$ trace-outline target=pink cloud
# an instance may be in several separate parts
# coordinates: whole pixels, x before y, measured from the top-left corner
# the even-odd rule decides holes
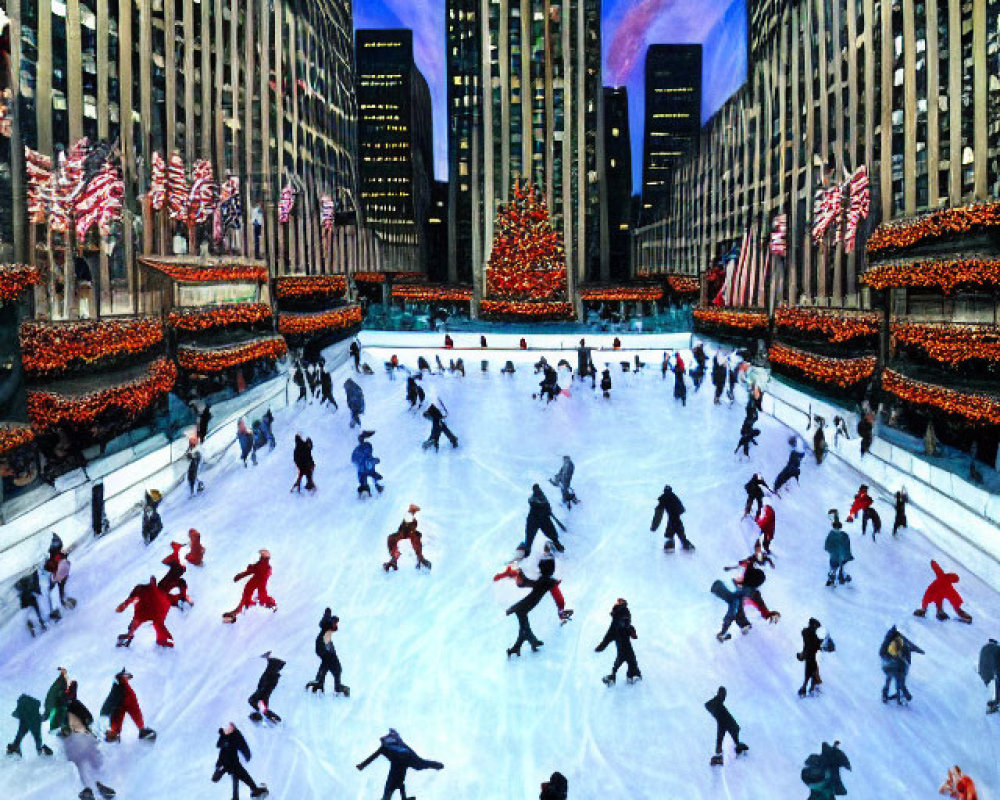
[[[676,0],[642,0],[627,10],[616,27],[607,46],[607,73],[604,83],[612,85],[619,85],[626,82],[645,52],[649,30],[661,15],[674,4]]]

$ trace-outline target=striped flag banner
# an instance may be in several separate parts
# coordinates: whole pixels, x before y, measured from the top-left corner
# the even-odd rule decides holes
[[[772,227],[769,244],[769,250],[776,256],[785,256],[787,252],[787,214],[777,214],[772,221]]]
[[[868,216],[870,209],[870,187],[867,166],[862,164],[854,173],[850,180],[850,199],[848,207],[844,240],[846,252],[852,252],[855,246],[859,224]]]

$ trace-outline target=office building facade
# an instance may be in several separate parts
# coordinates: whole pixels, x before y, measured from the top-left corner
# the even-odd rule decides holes
[[[632,206],[632,167],[628,96],[626,87],[604,87],[604,120],[605,172],[607,184],[607,207],[609,238],[609,272],[611,280],[625,280],[630,274]]]

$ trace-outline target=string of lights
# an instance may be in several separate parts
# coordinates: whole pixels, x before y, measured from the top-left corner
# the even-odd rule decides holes
[[[32,285],[37,285],[41,283],[40,273],[36,267],[29,265],[18,264],[14,265],[0,265],[0,305],[8,303],[14,300],[26,289]]]
[[[653,286],[608,286],[606,287],[595,287],[582,289],[580,293],[583,302],[655,302],[663,299],[665,293],[663,287]]]
[[[567,319],[573,317],[573,308],[569,302],[559,301],[521,301],[484,299],[481,303],[480,310],[483,317],[493,319],[530,318],[539,321]]]
[[[1000,227],[1000,202],[944,209],[912,219],[886,223],[879,225],[866,242],[866,252],[870,258],[880,257],[919,244],[924,244],[953,235],[994,229]]]
[[[331,275],[301,276],[282,276],[275,278],[275,294],[278,299],[319,299],[343,296],[347,288],[347,279],[345,275],[339,274]]]
[[[769,348],[768,355],[770,362],[782,371],[788,370],[816,382],[835,385],[841,388],[848,388],[871,377],[876,367],[876,360],[875,356],[856,358],[834,358],[817,355],[784,345],[775,343]]]
[[[962,257],[930,259],[907,262],[895,262],[878,265],[868,270],[862,277],[863,282],[875,289],[900,288],[935,288],[949,295],[958,287],[1000,286],[1000,259],[971,256]]]
[[[749,309],[725,309],[702,307],[693,309],[694,321],[700,326],[709,329],[721,329],[743,334],[765,334],[768,326],[768,316],[764,311]]]
[[[0,457],[29,444],[34,441],[35,435],[31,427],[25,424],[13,423],[0,423]]]
[[[821,309],[797,307],[782,307],[776,309],[774,317],[775,325],[778,330],[820,334],[827,341],[833,343],[844,343],[877,336],[880,326],[878,313],[836,309]]]
[[[191,266],[162,261],[147,257],[140,260],[147,266],[180,283],[217,283],[244,282],[263,283],[268,280],[267,269],[263,266],[235,262],[230,264],[219,263],[208,266]]]
[[[472,289],[467,287],[440,285],[402,285],[393,287],[392,292],[393,298],[401,299],[415,303],[468,303],[472,297]]]
[[[947,364],[954,364],[972,360],[1000,362],[1000,327],[993,325],[978,325],[949,323],[933,324],[893,321],[892,336],[897,344],[917,348],[933,360]]]

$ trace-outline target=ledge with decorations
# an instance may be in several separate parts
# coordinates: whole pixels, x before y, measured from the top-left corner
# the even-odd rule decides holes
[[[341,274],[323,275],[286,275],[273,278],[273,289],[279,311],[277,329],[285,338],[289,346],[322,346],[351,333],[360,327],[362,319],[360,304],[347,302],[345,298],[348,287],[348,276]]]

